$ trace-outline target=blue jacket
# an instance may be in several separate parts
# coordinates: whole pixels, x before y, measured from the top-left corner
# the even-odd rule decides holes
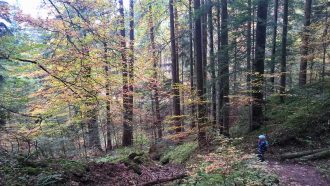
[[[258,143],[258,153],[263,153],[267,151],[268,146],[268,142],[265,140],[260,140]]]

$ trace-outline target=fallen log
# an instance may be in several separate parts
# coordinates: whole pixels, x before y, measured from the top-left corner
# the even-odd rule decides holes
[[[180,174],[173,177],[167,178],[162,178],[148,182],[146,182],[138,185],[141,186],[151,186],[157,184],[159,184],[172,181],[179,179],[181,179],[188,176],[187,175],[185,172],[184,174]]]
[[[309,155],[324,151],[329,150],[330,150],[330,148],[324,148],[322,149],[316,149],[304,151],[296,152],[292,153],[288,153],[280,155],[280,159],[282,160],[287,159],[291,159],[298,158]]]
[[[315,160],[319,159],[330,158],[330,149],[326,150],[316,153],[310,155],[304,156],[298,159],[301,161]]]

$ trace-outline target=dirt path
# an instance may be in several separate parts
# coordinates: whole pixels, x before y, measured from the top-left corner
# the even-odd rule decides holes
[[[269,161],[268,164],[269,169],[279,176],[280,184],[280,185],[287,186],[330,186],[330,180],[328,180],[321,175],[314,167],[306,165],[297,164],[289,163],[285,163],[273,161]]]

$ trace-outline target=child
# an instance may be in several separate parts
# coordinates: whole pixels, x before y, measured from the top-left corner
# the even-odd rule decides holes
[[[268,145],[268,141],[266,140],[266,136],[264,135],[259,135],[258,148],[258,157],[259,161],[263,162],[264,161],[265,161],[264,157],[264,153],[267,151]]]

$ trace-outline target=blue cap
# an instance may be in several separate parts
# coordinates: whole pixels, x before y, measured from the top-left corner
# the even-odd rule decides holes
[[[264,135],[259,135],[258,138],[261,139],[266,139],[266,136]]]

